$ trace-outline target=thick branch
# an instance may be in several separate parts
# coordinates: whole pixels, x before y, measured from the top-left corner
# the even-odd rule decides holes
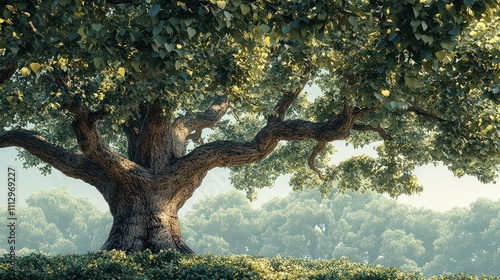
[[[137,178],[149,178],[149,172],[141,166],[123,157],[111,149],[103,140],[97,128],[97,121],[104,117],[104,112],[90,112],[89,109],[73,104],[68,109],[73,113],[74,117],[73,128],[75,132],[77,140],[83,153],[91,160],[96,163],[104,169],[110,178],[118,182],[123,180],[127,180],[127,175]]]
[[[312,122],[301,120],[289,120],[270,123],[261,129],[252,141],[248,142],[224,141],[220,140],[205,144],[196,148],[185,156],[176,161],[169,171],[174,174],[183,173],[205,172],[215,167],[225,167],[241,165],[261,160],[271,153],[280,140],[292,141],[296,140],[313,139],[319,142],[328,142],[346,138],[356,119],[359,115],[353,107],[346,107],[343,112],[337,115],[327,122]]]
[[[99,191],[103,191],[105,187],[113,183],[105,172],[100,166],[93,162],[83,155],[73,152],[52,144],[45,140],[42,136],[35,132],[21,129],[17,130],[6,131],[0,133],[0,148],[11,147],[19,147],[23,148],[33,155],[41,159],[66,175],[73,178],[80,179],[96,187]]]
[[[142,120],[137,140],[135,155],[131,156],[134,162],[135,162],[142,166],[149,168],[155,172],[165,167],[170,161],[173,158],[174,150],[176,150],[176,143],[173,143],[169,137],[171,128],[170,121],[170,116],[164,112],[159,100],[157,100],[152,103],[146,103],[146,107],[142,109],[141,116]]]

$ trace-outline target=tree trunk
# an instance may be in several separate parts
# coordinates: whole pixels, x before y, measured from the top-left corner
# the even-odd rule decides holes
[[[179,202],[183,203],[192,195],[188,194],[183,195],[179,201],[179,195],[173,197],[164,192],[160,194],[152,188],[148,188],[148,190],[133,194],[120,192],[114,192],[113,195],[106,198],[109,204],[113,218],[113,222],[111,230],[107,240],[101,249],[106,250],[116,249],[131,252],[143,251],[149,249],[156,254],[159,250],[171,249],[182,253],[195,254],[185,243],[183,239],[178,217],[177,212],[180,207]]]

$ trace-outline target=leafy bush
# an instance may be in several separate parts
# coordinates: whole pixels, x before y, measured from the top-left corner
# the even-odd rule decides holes
[[[374,266],[350,261],[346,258],[327,260],[310,260],[295,258],[284,258],[280,257],[270,258],[240,255],[236,255],[224,257],[211,255],[188,256],[169,251],[153,254],[149,251],[138,253],[127,254],[121,251],[109,251],[78,255],[62,255],[52,256],[40,254],[31,254],[17,259],[17,266],[15,270],[10,270],[9,258],[5,255],[0,258],[0,279],[146,279],[281,279],[380,279],[426,279],[423,275],[407,273],[393,267]],[[434,280],[499,279],[500,277],[479,276],[460,274],[452,274],[430,278]]]

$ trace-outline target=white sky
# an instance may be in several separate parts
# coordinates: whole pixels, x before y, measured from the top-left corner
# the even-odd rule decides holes
[[[406,203],[418,207],[423,207],[440,211],[445,211],[457,207],[466,207],[480,197],[496,200],[500,200],[500,183],[492,184],[483,184],[473,177],[456,178],[444,167],[425,166],[415,171],[419,181],[424,187],[424,191],[418,195],[407,197],[401,197],[397,199],[402,203]],[[50,175],[45,177],[41,175],[37,169],[22,169],[22,162],[16,160],[17,151],[12,148],[0,149],[0,187],[5,190],[0,192],[0,207],[5,207],[7,203],[7,166],[13,166],[17,168],[18,190],[18,205],[26,206],[24,200],[32,194],[44,189],[66,186],[71,195],[78,196],[88,196],[101,210],[108,210],[107,204],[95,188],[81,181],[67,177],[56,170]],[[180,214],[185,213],[194,203],[207,196],[217,195],[232,189],[228,177],[228,171],[224,169],[216,169],[209,172],[202,185],[185,205]],[[278,181],[274,188],[260,190],[258,200],[255,204],[257,206],[273,197],[286,195],[290,191],[286,178],[278,179]],[[338,145],[338,160],[343,159],[355,153],[372,153],[368,150],[357,151],[348,148],[342,149],[343,145]]]

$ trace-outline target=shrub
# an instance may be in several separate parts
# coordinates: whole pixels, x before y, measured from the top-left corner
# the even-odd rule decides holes
[[[270,258],[255,256],[235,255],[226,257],[210,255],[187,256],[170,251],[164,251],[158,254],[154,254],[149,251],[129,254],[116,250],[111,251],[91,253],[81,255],[62,255],[52,256],[41,254],[31,254],[26,256],[18,257],[16,269],[11,270],[7,254],[0,257],[0,279],[157,279],[250,279],[267,279],[271,280],[286,279],[335,279],[342,280],[367,279],[371,280],[400,279],[420,280],[426,277],[415,273],[408,273],[392,267],[375,266],[352,262],[345,258],[326,260],[310,260],[295,258],[284,258],[280,257]],[[451,274],[430,278],[433,280],[500,279],[500,277],[478,276],[463,274]]]

